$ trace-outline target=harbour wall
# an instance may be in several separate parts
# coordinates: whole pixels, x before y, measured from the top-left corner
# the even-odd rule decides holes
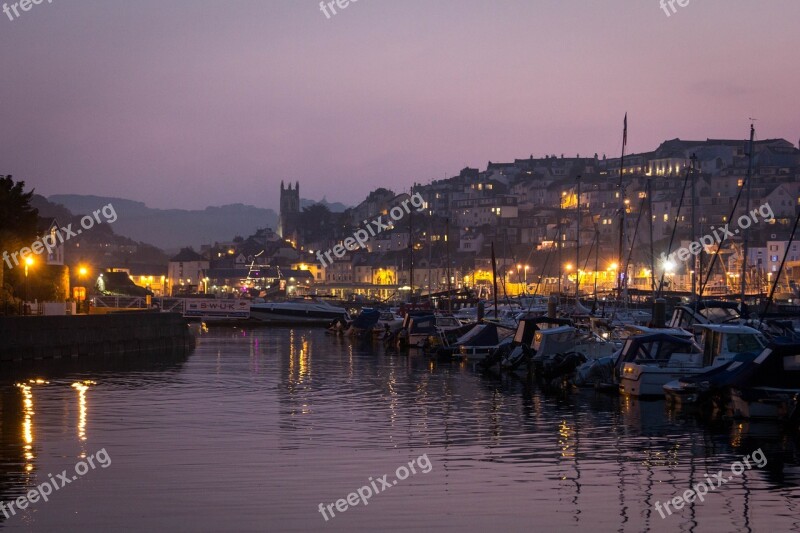
[[[173,352],[188,350],[194,347],[194,336],[186,321],[180,314],[137,311],[97,315],[53,316],[22,316],[0,317],[0,362],[20,361],[85,356],[99,356],[132,355],[159,352]]]

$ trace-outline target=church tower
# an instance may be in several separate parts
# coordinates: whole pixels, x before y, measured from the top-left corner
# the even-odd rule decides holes
[[[280,208],[278,229],[278,233],[282,238],[291,240],[296,242],[297,238],[297,222],[299,217],[300,209],[299,183],[298,181],[293,189],[290,182],[286,188],[281,180],[280,191]]]

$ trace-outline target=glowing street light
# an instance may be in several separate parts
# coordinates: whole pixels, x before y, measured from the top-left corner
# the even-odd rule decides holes
[[[30,267],[34,266],[35,262],[34,258],[30,255],[25,257],[24,262],[25,266],[24,270],[25,280],[25,291],[24,298],[26,302],[28,299],[28,272]]]

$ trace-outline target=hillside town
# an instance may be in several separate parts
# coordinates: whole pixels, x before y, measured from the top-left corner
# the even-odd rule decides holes
[[[376,216],[385,215],[411,193],[378,188],[354,207],[335,214],[320,204],[300,209],[300,183],[280,186],[280,227],[258,229],[251,236],[182,251],[170,259],[166,282],[170,295],[206,294],[220,297],[283,294],[325,294],[343,298],[355,296],[388,300],[467,289],[486,297],[491,294],[491,248],[493,242],[503,294],[610,291],[615,287],[622,264],[627,264],[628,288],[650,291],[655,283],[674,293],[689,291],[692,283],[692,262],[664,261],[664,257],[702,236],[731,223],[745,211],[742,197],[735,212],[731,211],[751,165],[750,208],[768,205],[771,211],[748,229],[747,266],[743,269],[741,235],[726,240],[704,294],[721,296],[738,292],[743,271],[753,292],[766,292],[785,254],[792,222],[800,205],[800,149],[782,138],[755,141],[751,163],[747,140],[672,141],[665,141],[653,151],[616,157],[548,155],[487,164],[485,169],[465,168],[455,176],[412,187],[424,200],[423,208],[369,239],[364,248],[349,249],[329,265],[317,260],[317,251],[331,249]],[[800,278],[800,252],[795,242],[789,251],[779,294],[790,300]],[[619,236],[624,204],[624,240],[620,257]],[[717,250],[707,246],[697,269]]]
[[[415,185],[405,192],[379,187],[356,205],[336,213],[322,202],[301,208],[300,183],[279,184],[280,210],[277,227],[253,228],[252,234],[183,249],[169,256],[155,247],[114,234],[112,227],[104,224],[43,254],[28,256],[26,268],[8,272],[6,281],[19,284],[18,298],[84,302],[92,296],[193,297],[272,299],[309,295],[329,296],[341,300],[396,302],[451,293],[481,298],[493,297],[492,252],[494,248],[499,294],[504,297],[559,294],[606,295],[619,288],[621,278],[630,293],[650,294],[657,287],[662,293],[685,297],[702,287],[704,297],[741,295],[742,275],[749,295],[767,294],[784,262],[774,299],[790,304],[798,295],[800,252],[797,243],[788,244],[792,223],[800,206],[800,150],[785,139],[754,140],[751,159],[748,140],[665,141],[653,151],[616,157],[549,155],[488,163],[484,169],[465,168],[453,177]],[[81,218],[37,196],[33,202],[41,213],[29,234],[52,235],[66,222]],[[677,260],[676,251],[702,242],[702,251],[692,260]],[[413,198],[421,203],[397,218],[388,216]],[[757,209],[745,233],[736,229],[741,216]],[[339,253],[324,259],[323,251],[339,247]],[[741,260],[746,246],[746,266]]]

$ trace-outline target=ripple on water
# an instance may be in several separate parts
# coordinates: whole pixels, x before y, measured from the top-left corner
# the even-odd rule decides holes
[[[28,377],[49,378],[50,384],[29,388],[32,406],[26,409],[20,387],[1,386],[3,474],[0,499],[8,500],[24,493],[51,473],[72,467],[81,455],[105,448],[113,459],[110,468],[91,472],[46,504],[38,504],[2,524],[9,529],[111,529],[124,524],[135,529],[174,530],[304,531],[322,526],[338,530],[406,529],[591,531],[694,530],[701,531],[798,530],[798,440],[769,425],[723,423],[711,425],[666,410],[663,402],[634,402],[585,392],[553,396],[512,377],[482,377],[465,364],[433,362],[419,355],[386,355],[378,345],[325,336],[324,331],[277,329],[214,329],[200,337],[196,351],[187,358],[128,362],[122,368],[40,367]],[[671,498],[760,446],[770,462],[765,469],[754,469],[673,516],[662,520],[653,506]],[[336,500],[386,474],[392,479],[398,467],[425,454],[431,459],[432,471],[416,474],[326,524],[316,507]],[[72,382],[93,381],[81,398]]]

